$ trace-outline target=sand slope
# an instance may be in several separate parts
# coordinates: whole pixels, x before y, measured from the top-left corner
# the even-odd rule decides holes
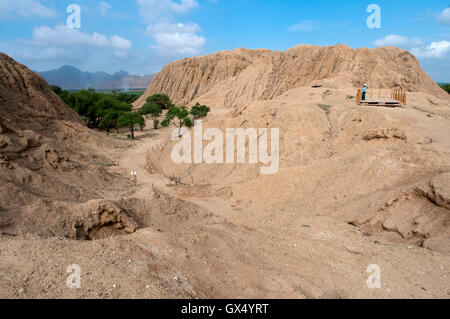
[[[0,66],[6,76],[0,77],[0,144],[0,250],[0,298],[233,298],[413,298],[448,298],[450,282],[449,226],[449,102],[437,93],[409,93],[410,103],[406,109],[382,109],[358,106],[347,96],[355,93],[353,88],[313,88],[301,87],[275,89],[280,81],[272,79],[256,65],[253,73],[246,60],[234,57],[237,67],[221,79],[209,90],[199,93],[199,101],[213,105],[212,114],[204,121],[204,127],[279,127],[281,140],[280,173],[261,177],[258,165],[174,165],[170,158],[170,129],[155,131],[150,128],[138,133],[138,142],[114,139],[88,130],[68,107],[61,103],[38,76],[5,56]],[[382,271],[382,289],[367,289],[367,266],[379,264]],[[81,267],[81,289],[69,289],[66,284],[68,266],[73,264]],[[190,60],[180,61],[188,66],[184,73],[202,75],[204,71],[220,68],[213,60],[193,67]],[[239,50],[251,59],[270,52]],[[172,97],[186,94],[185,88],[174,86],[169,93]],[[138,183],[135,187],[128,178],[130,169],[138,172]],[[171,186],[168,176],[179,176],[185,185]],[[41,99],[33,104],[26,96],[34,94]],[[226,91],[214,89],[233,83]],[[201,80],[191,83],[201,88]],[[35,108],[44,116],[35,116]],[[244,78],[237,79],[238,69]],[[264,77],[264,82],[252,81]]]
[[[406,50],[390,47],[371,49],[363,48],[356,50],[343,44],[335,46],[324,47],[305,45],[301,45],[282,52],[261,49],[257,50],[249,50],[241,48],[230,51],[225,51],[205,56],[185,59],[169,64],[156,76],[143,96],[134,103],[136,107],[141,106],[149,95],[166,92],[176,104],[191,104],[206,95],[210,98],[210,104],[224,105],[228,107],[239,106],[252,101],[273,99],[291,89],[316,84],[331,88],[361,87],[365,82],[372,88],[401,88],[413,92],[425,92],[440,97],[445,97],[445,93],[420,67],[416,58]]]
[[[447,252],[450,242],[449,216],[446,201],[448,189],[450,164],[450,98],[423,71],[414,57],[406,51],[394,48],[364,49],[354,50],[344,45],[329,47],[299,46],[284,52],[239,49],[191,59],[186,59],[170,64],[159,73],[147,91],[147,95],[161,90],[177,101],[189,103],[195,101],[213,106],[212,114],[205,121],[203,131],[210,127],[221,129],[225,135],[225,128],[280,128],[280,170],[276,175],[260,176],[260,165],[238,164],[191,164],[173,165],[171,154],[173,143],[165,147],[151,159],[150,167],[168,176],[179,176],[186,184],[193,180],[199,184],[213,185],[210,195],[218,193],[246,213],[241,220],[247,220],[254,214],[253,222],[260,223],[265,212],[282,216],[288,212],[303,216],[328,216],[357,226],[362,229],[387,233],[396,239]],[[386,108],[357,106],[353,98],[357,88],[363,82],[381,89],[380,94],[389,96],[390,90],[385,88],[400,87],[409,91],[407,108]],[[323,88],[310,88],[311,83],[321,83]],[[438,182],[441,194],[433,184]]]

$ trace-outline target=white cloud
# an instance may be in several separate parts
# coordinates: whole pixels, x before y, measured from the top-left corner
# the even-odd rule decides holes
[[[124,38],[115,35],[108,38],[107,36],[94,32],[92,35],[82,32],[78,29],[71,29],[64,25],[58,25],[53,28],[46,26],[42,26],[34,28],[32,33],[34,38],[29,43],[39,46],[53,47],[82,46],[88,46],[100,48],[110,48],[120,50],[129,50],[132,46],[130,41]]]
[[[173,15],[180,14],[184,14],[197,7],[198,5],[197,0],[136,0],[139,7],[140,13],[144,18],[146,22],[152,23],[156,21],[160,21],[166,19],[170,19]]]
[[[205,38],[195,34],[200,31],[200,27],[194,23],[182,24],[184,23],[172,24],[164,22],[163,22],[148,26],[147,31],[157,44],[154,46],[160,53],[170,55],[195,55],[203,51],[203,48],[206,41]]]
[[[57,15],[56,11],[43,5],[37,0],[0,0],[0,17],[7,18],[11,18],[15,16],[27,17],[29,18],[34,17],[38,17],[51,18]]]
[[[204,46],[206,42],[205,38],[199,35],[200,27],[194,23],[173,23],[173,19],[176,15],[185,14],[198,6],[198,0],[137,0],[141,16],[150,24],[147,28],[147,34],[151,36],[155,43],[150,47],[155,49],[161,55],[165,55],[173,57],[182,56],[189,56],[198,54],[203,51]]]
[[[393,34],[391,34],[382,39],[376,40],[373,44],[378,47],[383,46],[393,46],[403,48],[410,48],[419,46],[423,45],[423,43],[420,39],[416,38],[411,39],[407,37]]]
[[[155,35],[155,39],[157,43],[157,48],[161,51],[168,54],[193,55],[199,54],[203,49],[205,41],[203,37],[198,36],[194,34],[186,33],[163,33]]]
[[[151,34],[164,33],[195,33],[200,31],[200,27],[197,24],[193,23],[189,23],[185,24],[181,23],[176,24],[172,24],[165,22],[159,22],[161,23],[152,24],[147,27],[147,32]]]
[[[315,30],[319,28],[317,22],[310,20],[303,20],[289,27],[289,31],[295,32],[302,31],[300,32],[305,32]]]
[[[42,65],[59,63],[64,64],[73,63],[78,65],[86,60],[107,61],[114,62],[116,58],[122,61],[130,55],[132,46],[130,41],[122,37],[115,35],[109,37],[105,35],[97,33],[90,34],[81,32],[79,29],[71,29],[64,25],[58,25],[53,28],[46,26],[42,26],[34,28],[32,34],[32,39],[28,40],[18,39],[10,52],[16,57],[25,62],[30,62],[31,65]]]
[[[132,46],[130,41],[126,39],[115,35],[110,37],[111,45],[114,48],[118,49],[127,50],[131,49]]]
[[[429,46],[423,47],[413,48],[411,51],[416,57],[421,58],[436,59],[443,58],[447,58],[450,54],[450,42],[445,40],[437,42],[432,42]]]
[[[437,18],[438,23],[450,25],[450,8],[447,8],[441,12]]]
[[[28,48],[24,49],[21,53],[21,57],[25,59],[31,60],[52,59],[59,58],[67,55],[67,51],[61,48],[55,48],[51,47],[49,48]]]
[[[107,11],[113,7],[108,3],[103,1],[101,2],[100,2],[98,6],[98,10],[99,10],[101,15],[106,15]]]
[[[416,38],[409,38],[404,36],[396,35],[391,34],[385,37],[374,42],[374,45],[379,46],[393,46],[397,47],[406,48],[410,50],[417,58],[422,59],[436,59],[447,58],[450,54],[450,42],[446,40],[439,41],[433,42],[429,45],[425,45],[420,39]]]

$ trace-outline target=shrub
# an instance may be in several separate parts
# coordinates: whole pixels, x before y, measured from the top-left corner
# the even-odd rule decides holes
[[[441,87],[443,89],[448,93],[450,94],[450,84],[442,84]]]
[[[179,129],[179,135],[181,138],[181,131],[182,127],[190,127],[194,126],[194,123],[190,117],[189,119],[189,112],[185,106],[175,107],[177,106],[172,106],[168,111],[165,118],[161,123],[162,126],[167,127],[171,124],[177,128]]]
[[[145,120],[142,115],[137,112],[127,112],[129,113],[125,113],[120,116],[117,122],[117,126],[120,127],[128,127],[130,131],[130,135],[131,139],[135,139],[135,124],[139,125],[141,129],[145,127]]]
[[[170,109],[173,105],[170,99],[167,95],[163,94],[156,94],[151,96],[146,99],[147,103],[153,103],[159,105],[163,110],[166,109]]]
[[[318,104],[319,109],[320,108],[328,114],[330,112],[331,106],[331,105],[322,104]]]
[[[145,115],[149,114],[153,120],[153,123],[154,129],[158,129],[159,121],[160,123],[159,118],[162,114],[162,110],[160,106],[155,103],[151,102],[147,102],[139,111],[139,114],[144,115]]]
[[[210,110],[209,106],[201,105],[198,102],[196,105],[192,107],[190,113],[193,117],[194,120],[201,118],[206,117]]]

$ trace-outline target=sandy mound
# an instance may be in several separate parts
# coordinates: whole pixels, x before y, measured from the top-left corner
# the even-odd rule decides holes
[[[448,298],[450,259],[448,252],[449,156],[449,102],[432,93],[409,93],[410,104],[404,109],[383,109],[356,106],[350,96],[355,89],[315,89],[296,86],[308,81],[296,75],[299,70],[279,70],[280,80],[271,72],[273,56],[285,57],[288,53],[240,49],[232,52],[181,61],[171,65],[185,64],[189,68],[164,71],[173,88],[167,92],[173,97],[189,94],[212,106],[212,113],[204,123],[205,127],[280,127],[280,171],[277,175],[260,176],[259,165],[174,165],[170,158],[169,128],[156,131],[150,128],[138,133],[138,141],[117,141],[88,130],[68,107],[61,103],[38,76],[5,56],[3,60],[5,72],[0,83],[0,244],[0,298],[313,298]],[[367,266],[376,263],[382,268],[383,289],[367,289]],[[77,264],[81,271],[81,289],[67,287],[67,266]],[[138,185],[134,186],[126,177],[131,169],[137,171]],[[170,185],[168,176],[179,176],[184,184]],[[216,65],[214,56],[227,55],[228,62]],[[183,87],[169,78],[184,77]],[[205,69],[212,75],[202,80]],[[26,96],[34,96],[32,104]]]
[[[54,120],[64,120],[73,122],[79,124],[83,124],[78,115],[71,109],[66,106],[52,91],[43,78],[4,54],[0,52],[0,100],[2,104],[0,111],[0,119],[3,131],[14,131],[17,129],[38,131],[44,129],[48,123]]]
[[[273,99],[291,89],[316,84],[320,84],[328,88],[362,87],[365,82],[372,88],[383,89],[402,88],[411,92],[424,92],[440,97],[445,96],[445,92],[421,69],[415,57],[407,51],[391,47],[372,49],[363,48],[356,50],[344,45],[324,47],[301,45],[283,52],[264,50],[235,49],[201,57],[185,59],[169,64],[157,75],[143,96],[134,103],[136,107],[141,106],[149,95],[166,92],[177,104],[193,104],[201,97],[208,100],[211,105],[224,105],[228,107],[245,104],[252,101]]]
[[[105,173],[103,167],[111,163],[107,159],[100,157],[92,150],[96,146],[113,146],[113,142],[104,140],[101,136],[86,128],[77,114],[60,100],[41,77],[1,53],[0,58],[0,99],[1,103],[0,114],[0,125],[2,129],[0,136],[0,178],[2,182],[0,188],[0,207],[13,207],[17,205],[28,205],[37,198],[46,197],[56,200],[79,202],[97,196],[87,185],[88,179],[94,187],[116,181],[115,177]]]
[[[215,185],[204,192],[211,196],[220,196],[247,213],[242,219],[260,224],[264,214],[293,214],[297,216],[328,216],[374,232],[384,233],[390,238],[444,251],[450,244],[449,211],[444,199],[448,191],[450,152],[450,99],[420,68],[415,58],[404,50],[389,48],[353,50],[343,45],[333,47],[300,46],[283,53],[264,50],[236,50],[172,63],[163,70],[147,90],[148,95],[162,90],[179,102],[194,101],[214,105],[212,113],[203,124],[203,133],[208,128],[220,128],[225,135],[225,128],[280,128],[280,170],[276,175],[260,176],[260,164],[172,164],[171,155],[173,143],[169,143],[149,160],[151,169],[168,176],[178,176],[188,185],[193,179],[197,185]],[[407,108],[359,107],[352,98],[359,80],[377,87],[402,87],[410,90]],[[416,190],[418,184],[433,185],[436,195],[424,196],[432,191],[422,187],[422,195]],[[400,205],[386,207],[387,202],[404,197]],[[318,89],[304,86],[318,81],[326,86]],[[199,190],[197,196],[203,196]]]
[[[89,209],[77,206],[86,201],[104,197],[105,190],[120,189],[127,186],[129,182],[119,176],[109,173],[106,168],[115,164],[99,153],[98,149],[109,147],[113,148],[118,147],[119,143],[105,138],[87,128],[77,114],[60,100],[41,77],[5,55],[0,53],[0,123],[1,129],[0,138],[0,228],[2,232],[10,234],[23,234],[27,233],[48,234],[76,237],[64,231],[64,227],[70,227],[70,221],[76,222],[76,215]],[[116,211],[109,209],[115,213],[104,224],[111,224],[114,219],[117,223],[132,224]],[[92,227],[101,228],[102,222],[90,221]],[[92,204],[87,205],[98,210],[106,204]],[[136,230],[134,226],[124,225],[124,229]]]

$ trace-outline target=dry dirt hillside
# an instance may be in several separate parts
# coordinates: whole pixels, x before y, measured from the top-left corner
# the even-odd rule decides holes
[[[177,101],[199,101],[212,106],[212,113],[203,121],[204,128],[280,128],[280,169],[277,175],[260,176],[259,165],[175,165],[171,160],[171,129],[153,130],[150,122],[144,132],[137,132],[138,141],[115,139],[87,129],[75,114],[54,95],[42,78],[5,55],[0,58],[0,298],[443,298],[450,297],[449,211],[450,102],[420,69],[407,67],[417,63],[409,53],[393,49],[377,49],[388,56],[402,54],[387,82],[419,91],[408,95],[410,102],[406,108],[392,109],[358,106],[350,96],[356,91],[352,86],[353,73],[323,71],[323,78],[308,78],[308,72],[301,73],[294,56],[306,48],[313,55],[297,62],[306,63],[312,57],[325,59],[334,50],[346,51],[329,68],[352,69],[353,57],[374,54],[339,46],[334,48],[299,47],[283,53],[239,49],[231,52],[180,61],[170,65],[158,76],[157,83],[168,82],[164,91]],[[382,285],[381,289],[369,289],[367,267],[373,264],[381,266]],[[67,284],[67,266],[75,264],[81,268],[81,287],[71,289]],[[137,171],[137,186],[130,182],[129,170]],[[181,178],[183,184],[173,186],[168,179],[173,176]],[[314,89],[308,86],[319,79],[324,88]],[[162,92],[152,85],[146,94]],[[311,68],[322,74],[319,66],[311,63]]]
[[[448,253],[450,245],[450,188],[450,98],[423,71],[414,57],[406,51],[394,48],[364,49],[354,50],[344,45],[332,47],[299,46],[283,53],[264,50],[237,50],[175,62],[164,68],[147,90],[147,95],[163,91],[179,103],[199,101],[213,106],[213,112],[203,124],[203,131],[210,127],[219,128],[224,132],[226,128],[280,128],[280,171],[275,175],[260,176],[260,164],[191,164],[173,165],[171,154],[173,143],[167,145],[150,160],[150,168],[170,176],[179,176],[186,184],[192,181],[204,185],[210,185],[209,194],[218,194],[246,213],[241,219],[270,227],[267,216],[291,223],[289,216],[325,216],[349,223],[369,232],[379,232],[393,239]],[[376,88],[403,88],[408,90],[409,104],[403,108],[366,107],[356,105],[352,96],[363,81]],[[321,83],[323,88],[311,88],[311,83]],[[389,95],[390,89],[384,89],[381,94]]]
[[[104,190],[124,187],[128,181],[108,172],[104,169],[113,162],[100,154],[97,149],[106,148],[118,148],[120,143],[110,140],[106,140],[100,135],[88,129],[77,114],[60,100],[41,77],[5,55],[0,54],[0,198],[0,229],[4,234],[16,235],[22,233],[30,233],[48,236],[55,234],[73,238],[77,237],[77,227],[83,227],[84,219],[75,215],[83,210],[77,206],[90,200],[104,198]],[[64,214],[58,215],[59,221],[55,221],[55,216],[48,213],[56,206]],[[93,213],[89,217],[96,218],[96,202],[89,206]],[[90,225],[86,220],[86,227],[94,228],[95,222]]]
[[[130,141],[109,138],[87,128],[77,114],[60,100],[41,77],[4,54],[0,53],[0,270],[2,281],[0,285],[0,298],[65,298],[82,297],[86,298],[117,297],[170,297],[191,296],[193,287],[188,283],[173,281],[179,270],[175,269],[176,261],[162,261],[163,256],[151,248],[161,244],[161,252],[170,249],[170,242],[180,237],[172,234],[182,230],[190,232],[193,226],[197,227],[212,218],[212,213],[179,198],[172,197],[147,185],[143,188],[145,194],[138,197],[133,196],[142,189],[135,186],[127,176],[130,170],[126,167],[119,167],[121,152],[128,153],[135,144]],[[80,289],[70,289],[67,285],[67,266],[78,264],[82,268],[83,284]],[[125,236],[147,228],[139,243],[134,243],[135,239]],[[146,236],[151,231],[162,233],[151,245]],[[196,294],[207,296],[207,292],[200,289]],[[151,292],[144,287],[148,284],[153,284]],[[177,250],[184,250],[184,246],[178,245]]]
[[[361,87],[366,82],[370,87],[383,89],[402,88],[412,92],[424,92],[443,98],[445,93],[420,67],[416,58],[407,51],[392,47],[369,49],[363,48],[355,50],[342,43],[341,45],[325,47],[306,45],[297,46],[284,52],[265,50],[249,50],[241,48],[230,51],[225,51],[205,56],[185,59],[169,64],[156,76],[143,96],[134,104],[141,107],[146,98],[152,94],[163,93],[169,94],[176,104],[192,104],[211,91],[215,99],[210,102],[216,102],[228,107],[239,106],[252,101],[269,100],[294,88],[318,84],[331,88]]]

